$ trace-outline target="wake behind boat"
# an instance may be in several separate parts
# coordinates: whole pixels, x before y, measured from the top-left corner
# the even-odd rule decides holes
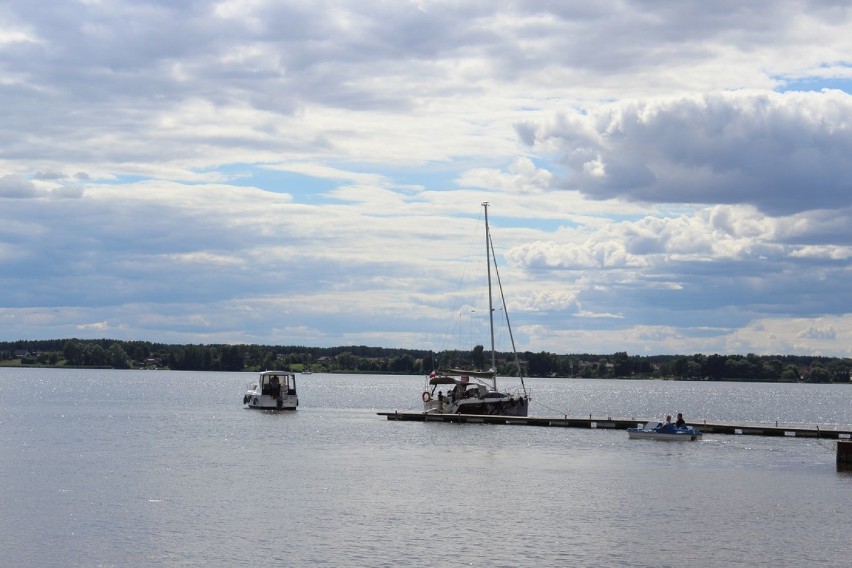
[[[530,397],[524,385],[522,371],[515,347],[493,250],[488,222],[488,202],[483,202],[485,223],[486,255],[491,351],[491,367],[487,370],[446,369],[440,368],[429,375],[422,396],[424,411],[430,413],[523,416],[527,416]],[[496,380],[497,372],[494,332],[494,313],[491,276],[492,262],[497,279],[505,321],[511,341],[521,389],[515,394],[498,391]]]

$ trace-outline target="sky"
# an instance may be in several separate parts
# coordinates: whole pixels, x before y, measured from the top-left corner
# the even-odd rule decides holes
[[[487,345],[484,304],[462,298],[460,283],[468,273],[484,273],[483,202],[489,202],[488,214],[501,281],[518,351],[563,353],[852,355],[852,6],[841,0],[484,1],[71,0],[64,2],[0,1],[0,340],[100,338],[162,342],[448,349]]]

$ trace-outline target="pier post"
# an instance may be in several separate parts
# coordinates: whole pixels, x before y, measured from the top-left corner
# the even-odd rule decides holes
[[[838,440],[837,445],[836,464],[838,470],[852,470],[852,441],[848,441]]]

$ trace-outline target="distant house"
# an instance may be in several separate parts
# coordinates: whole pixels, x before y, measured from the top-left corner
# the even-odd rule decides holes
[[[14,352],[14,357],[17,358],[24,358],[29,356],[31,354],[27,351],[29,350],[24,350],[16,349]]]

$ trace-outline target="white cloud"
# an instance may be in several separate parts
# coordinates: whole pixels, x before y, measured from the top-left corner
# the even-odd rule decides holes
[[[77,325],[76,328],[81,331],[88,331],[103,332],[111,329],[107,321],[103,321],[101,322],[90,323]]]
[[[805,339],[835,339],[837,335],[836,331],[831,325],[826,328],[819,328],[810,326],[798,334],[796,338]]]
[[[561,312],[576,306],[576,292],[564,289],[543,289],[537,290],[528,294],[519,294],[510,301],[508,306],[510,311],[557,312]]]
[[[506,171],[480,168],[467,171],[457,180],[458,185],[470,186],[521,194],[538,193],[549,190],[554,176],[551,172],[546,169],[536,167],[533,161],[526,157],[520,157],[508,166]]]
[[[643,261],[640,257],[629,254],[623,243],[613,240],[600,242],[587,241],[579,245],[558,245],[552,242],[535,242],[515,248],[508,253],[508,257],[514,262],[519,263],[534,269],[539,268],[617,268],[642,265]]]

